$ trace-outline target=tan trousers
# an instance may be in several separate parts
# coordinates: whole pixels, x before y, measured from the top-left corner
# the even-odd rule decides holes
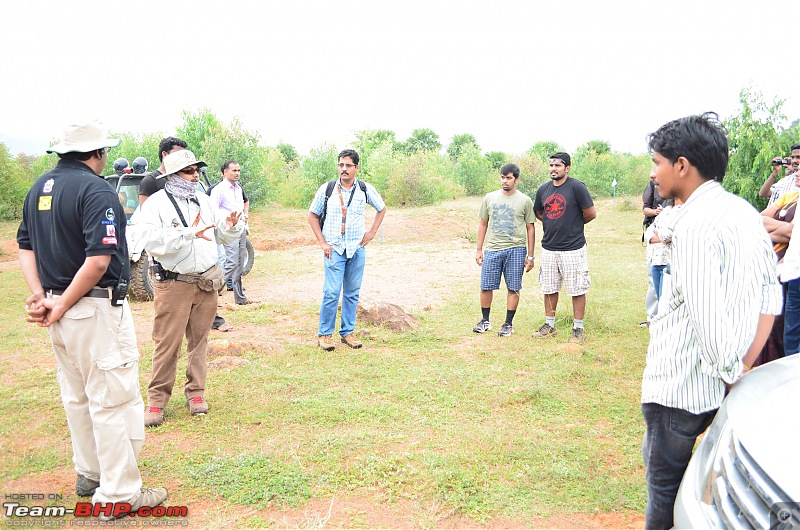
[[[169,280],[162,282],[156,281],[155,286],[153,339],[155,343],[153,358],[153,374],[148,390],[148,405],[164,409],[170,399],[175,381],[178,358],[184,334],[187,340],[187,353],[188,361],[184,394],[187,400],[195,396],[204,396],[207,367],[206,360],[208,335],[217,310],[218,293],[214,291],[203,291],[197,285],[175,280]]]
[[[131,311],[127,301],[120,307],[112,307],[108,299],[94,298],[82,298],[48,329],[57,362],[57,376],[71,436],[74,463],[76,472],[100,483],[92,499],[95,503],[129,502],[137,496],[143,483],[136,462],[144,440],[143,405],[140,391],[138,366],[139,356]]]

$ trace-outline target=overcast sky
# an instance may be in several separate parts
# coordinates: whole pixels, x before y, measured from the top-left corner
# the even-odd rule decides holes
[[[343,149],[361,129],[391,129],[403,140],[416,128],[432,128],[446,146],[453,134],[472,133],[483,150],[520,154],[538,140],[557,141],[570,151],[590,139],[607,140],[615,151],[646,152],[646,135],[670,119],[714,109],[724,118],[738,111],[740,90],[750,84],[768,98],[786,99],[785,112],[792,119],[800,118],[800,69],[796,66],[797,38],[791,37],[794,1],[610,0],[492,1],[407,0],[394,2],[343,0],[241,1],[97,0],[64,1],[12,0],[0,2],[0,56],[4,74],[0,86],[0,139],[14,152],[41,153],[67,124],[97,117],[115,131],[175,133],[183,110],[209,109],[226,122],[238,115],[246,129],[259,132],[265,145],[288,142],[304,154],[326,142]]]

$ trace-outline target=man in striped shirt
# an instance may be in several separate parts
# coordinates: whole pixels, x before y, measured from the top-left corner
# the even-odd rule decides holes
[[[672,282],[666,310],[657,314],[650,327],[651,336],[642,383],[642,411],[647,429],[642,449],[648,488],[645,528],[670,528],[673,524],[673,510],[676,494],[697,438],[710,424],[725,395],[726,385],[734,382],[746,371],[765,343],[775,315],[781,312],[782,294],[776,275],[775,256],[758,212],[744,200],[725,191],[721,185],[728,163],[728,141],[715,113],[687,117],[667,123],[649,137],[649,146],[656,169],[655,181],[662,198],[681,198],[686,204],[667,219],[664,235],[671,238]]]

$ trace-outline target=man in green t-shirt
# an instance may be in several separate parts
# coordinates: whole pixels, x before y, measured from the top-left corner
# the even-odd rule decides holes
[[[514,164],[506,164],[500,170],[501,189],[485,195],[480,209],[476,261],[481,268],[480,299],[482,318],[472,330],[477,333],[483,333],[492,329],[489,318],[494,289],[499,289],[501,274],[505,279],[507,290],[507,313],[505,321],[498,332],[499,336],[510,336],[513,332],[513,320],[519,301],[519,292],[522,286],[522,274],[533,269],[534,261],[535,229],[534,225],[535,217],[531,198],[516,189],[520,173],[519,167]]]

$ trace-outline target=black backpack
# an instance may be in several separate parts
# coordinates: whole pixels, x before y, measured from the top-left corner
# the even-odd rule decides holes
[[[325,196],[325,200],[321,214],[319,216],[319,222],[320,228],[322,231],[327,215],[327,207],[328,201],[332,194],[332,192],[337,181],[338,180],[332,180],[327,182],[327,184]],[[366,195],[367,191],[367,187],[366,183],[360,180],[357,180],[359,186],[362,191]]]

